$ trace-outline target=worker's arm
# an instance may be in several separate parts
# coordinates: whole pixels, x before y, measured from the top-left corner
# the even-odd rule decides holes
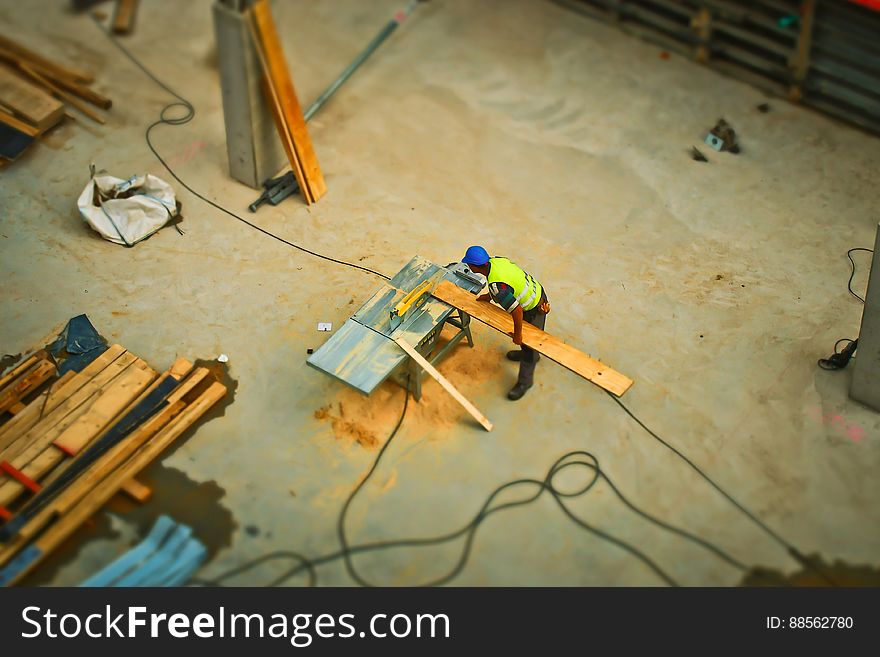
[[[523,314],[522,307],[517,305],[511,313],[514,325],[514,330],[512,334],[513,342],[517,345],[522,345],[523,341],[522,336]]]
[[[512,286],[505,283],[496,282],[489,285],[490,293],[479,295],[476,300],[486,302],[493,301],[509,312],[513,319],[514,328],[513,332],[509,333],[516,345],[522,345],[522,334],[523,312],[521,307],[514,296]]]

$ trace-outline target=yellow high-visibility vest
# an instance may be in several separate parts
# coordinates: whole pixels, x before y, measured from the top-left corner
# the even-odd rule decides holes
[[[532,310],[540,303],[542,295],[542,286],[529,274],[505,257],[493,257],[489,259],[490,269],[487,279],[489,284],[497,282],[505,283],[513,288],[516,300],[524,311]]]

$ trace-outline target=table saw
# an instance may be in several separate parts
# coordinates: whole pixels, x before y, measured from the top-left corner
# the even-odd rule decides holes
[[[417,255],[389,281],[382,286],[327,342],[308,358],[308,364],[368,395],[392,375],[409,388],[416,400],[420,399],[423,369],[400,348],[394,339],[402,339],[411,345],[432,364],[437,363],[464,338],[473,347],[469,314],[431,296],[431,292],[441,281],[448,281],[471,293],[480,292],[486,280],[462,263],[456,263],[443,267]],[[437,348],[440,334],[446,324],[458,330],[442,347]]]

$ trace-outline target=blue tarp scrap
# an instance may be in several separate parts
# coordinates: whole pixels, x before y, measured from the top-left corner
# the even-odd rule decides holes
[[[62,361],[58,368],[58,376],[62,375],[69,371],[79,372],[107,349],[107,342],[96,330],[86,315],[82,314],[71,319],[53,343],[47,346],[49,353],[58,360]]]

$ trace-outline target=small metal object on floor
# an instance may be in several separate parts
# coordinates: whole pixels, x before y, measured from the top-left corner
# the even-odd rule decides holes
[[[691,155],[693,160],[700,162],[708,162],[708,160],[705,156],[700,150],[695,147],[692,147]]]

